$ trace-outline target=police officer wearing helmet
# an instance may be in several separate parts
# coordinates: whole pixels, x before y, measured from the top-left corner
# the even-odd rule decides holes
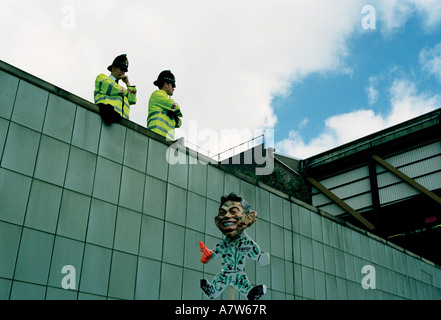
[[[159,88],[151,94],[149,101],[147,124],[147,128],[165,137],[169,140],[174,140],[174,130],[182,125],[181,117],[183,116],[179,106],[175,101],[170,98],[173,94],[176,87],[176,82],[175,77],[170,70],[165,70],[160,73],[157,79],[152,83]]]
[[[127,75],[128,69],[128,61],[126,53],[116,57],[111,65],[107,69],[110,73],[110,75],[101,74],[97,76],[95,83],[94,99],[100,110],[100,113],[105,123],[110,124],[114,122],[119,122],[122,118],[129,119],[130,106],[136,103],[137,100],[136,95],[137,91],[135,86],[131,84]],[[127,88],[122,87],[118,83],[121,79],[125,84]]]

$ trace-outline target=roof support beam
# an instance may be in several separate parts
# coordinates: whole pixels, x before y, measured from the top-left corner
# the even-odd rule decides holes
[[[399,170],[378,156],[376,155],[372,155],[372,158],[382,166],[396,175],[400,178],[405,181],[418,190],[428,196],[432,199],[440,204],[441,204],[441,198],[434,193],[429,190]]]
[[[307,179],[313,186],[319,190],[344,210],[350,214],[364,225],[370,230],[374,230],[375,226],[366,219],[360,214],[332,192],[316,180],[314,178],[308,177]]]
[[[369,158],[368,161],[369,179],[370,183],[371,193],[372,206],[374,217],[374,222],[377,228],[377,231],[382,227],[380,211],[380,200],[379,193],[377,176],[376,171],[376,162],[371,158]]]

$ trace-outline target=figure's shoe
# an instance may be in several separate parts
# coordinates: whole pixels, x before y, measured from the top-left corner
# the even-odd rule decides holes
[[[200,286],[204,293],[209,299],[213,299],[214,297],[215,292],[213,286],[205,279],[201,279],[200,282]]]
[[[249,299],[247,300],[258,300],[266,293],[267,289],[268,288],[264,285],[259,285],[254,287],[253,287],[248,294],[247,298]]]

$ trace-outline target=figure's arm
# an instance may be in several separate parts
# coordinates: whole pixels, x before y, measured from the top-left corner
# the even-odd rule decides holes
[[[259,264],[262,266],[262,267],[270,264],[270,256],[268,252],[264,252],[263,254],[262,252],[258,259]]]
[[[249,257],[253,260],[254,260],[258,261],[261,266],[265,266],[269,264],[270,262],[270,256],[268,252],[261,252],[260,248],[257,243],[256,244],[253,240],[254,249],[253,247],[253,253],[251,257]]]

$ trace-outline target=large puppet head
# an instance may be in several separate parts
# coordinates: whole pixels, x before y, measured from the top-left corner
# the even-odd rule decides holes
[[[226,237],[234,238],[240,235],[244,229],[250,227],[257,219],[257,212],[250,209],[250,205],[242,197],[237,195],[234,192],[229,194],[221,197],[221,203],[218,214],[215,218],[215,224]]]

